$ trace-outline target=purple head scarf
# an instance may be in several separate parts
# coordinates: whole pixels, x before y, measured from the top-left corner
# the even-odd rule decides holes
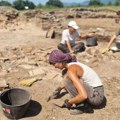
[[[58,50],[53,50],[50,54],[49,59],[49,63],[54,64],[54,63],[58,63],[66,61],[67,63],[72,62],[76,62],[77,60],[75,56],[72,56],[68,53],[63,53],[62,51]]]

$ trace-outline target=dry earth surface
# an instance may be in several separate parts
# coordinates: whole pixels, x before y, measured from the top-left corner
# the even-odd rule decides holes
[[[54,89],[58,87],[62,80],[60,71],[55,69],[54,67],[48,64],[46,55],[50,53],[52,49],[56,49],[57,44],[60,42],[60,38],[58,37],[55,39],[45,38],[46,33],[45,29],[44,31],[32,21],[24,24],[20,24],[13,29],[12,27],[5,29],[6,28],[0,29],[0,55],[1,69],[0,80],[3,79],[8,83],[9,83],[10,87],[18,87],[23,88],[29,91],[32,97],[33,102],[31,104],[24,118],[21,118],[21,120],[69,120],[110,120],[120,120],[119,114],[120,112],[120,93],[119,95],[120,89],[120,53],[118,52],[114,53],[110,52],[106,54],[101,54],[100,50],[107,45],[107,39],[99,38],[98,42],[98,46],[89,48],[86,47],[85,52],[76,54],[78,60],[92,67],[99,75],[104,85],[106,101],[106,105],[99,109],[94,109],[94,113],[89,114],[89,113],[74,116],[70,115],[70,111],[66,109],[62,109],[57,107],[52,104],[56,103],[61,105],[68,96],[68,94],[58,99],[50,100],[52,101],[47,102],[46,99],[49,95],[51,95]],[[114,23],[114,19],[108,18],[105,19],[99,18],[94,19],[90,18],[84,19],[86,18],[80,18],[76,20],[80,27],[79,31],[83,33],[87,32],[91,29],[101,28],[108,32],[110,37],[120,25]],[[42,80],[34,83],[29,87],[26,87],[18,84],[19,81],[25,78],[29,78],[28,71],[33,70],[38,69],[40,76],[44,76]],[[8,120],[3,114],[1,108],[0,116],[0,120]],[[66,26],[67,24],[69,20],[66,20]],[[82,41],[86,43],[83,39]]]

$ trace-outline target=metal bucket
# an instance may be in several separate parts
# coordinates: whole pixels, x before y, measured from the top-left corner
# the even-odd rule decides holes
[[[91,38],[87,38],[86,41],[86,43],[87,41],[86,46],[90,47],[98,45],[97,44],[97,38],[95,37],[89,37]]]
[[[14,89],[10,89],[5,91],[1,93],[0,97],[0,101],[4,115],[8,118],[11,119],[18,119],[23,117],[27,110],[30,104],[31,98],[30,94],[26,90],[18,88],[12,88]]]

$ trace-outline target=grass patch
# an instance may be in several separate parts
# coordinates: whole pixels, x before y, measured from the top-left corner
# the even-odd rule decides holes
[[[54,10],[58,10],[63,9],[65,8],[61,8],[54,6],[48,6],[44,5],[46,6],[41,6],[40,8],[36,7],[36,9],[41,9],[49,11]]]
[[[115,11],[119,11],[120,10],[120,6],[116,6],[112,5],[110,6],[106,5],[100,6],[68,6],[61,8],[53,6],[45,6],[47,5],[43,6],[43,4],[41,7],[37,8],[37,7],[34,9],[32,10],[40,10],[38,9],[42,10],[41,9],[46,11],[59,10],[70,9],[74,8],[73,9],[79,8],[78,9],[82,8],[89,9],[99,9],[97,10],[102,9],[106,9]],[[29,10],[22,10],[22,12],[27,11]]]
[[[67,9],[74,8],[80,8],[93,9],[108,9],[116,11],[120,10],[120,6],[116,6],[112,5],[111,6],[105,5],[101,6],[68,6],[61,8],[53,6],[43,6],[39,8],[35,8],[37,9],[41,9],[49,11],[50,10],[59,10],[69,8]]]
[[[102,9],[108,9],[116,11],[120,10],[120,6],[116,6],[112,5],[111,6],[105,5],[103,6],[88,6],[87,8]]]

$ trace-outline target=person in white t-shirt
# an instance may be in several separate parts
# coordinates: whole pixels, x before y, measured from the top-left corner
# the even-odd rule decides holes
[[[85,50],[85,46],[83,42],[81,42],[76,44],[75,42],[77,38],[81,37],[82,38],[92,37],[95,35],[90,33],[88,34],[81,34],[76,30],[79,28],[76,22],[74,21],[70,21],[68,24],[68,29],[65,29],[62,33],[62,39],[60,43],[61,44],[57,44],[59,45],[57,46],[59,50],[63,51],[65,53],[70,53],[68,52],[72,53],[77,52],[81,52]]]

